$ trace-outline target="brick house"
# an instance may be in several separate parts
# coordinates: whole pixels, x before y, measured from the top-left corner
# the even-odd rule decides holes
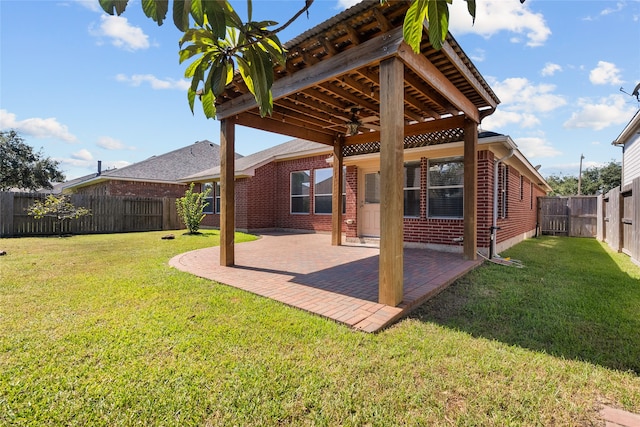
[[[184,196],[189,184],[179,181],[181,177],[198,172],[220,163],[220,146],[209,141],[203,140],[161,155],[153,156],[145,160],[121,168],[101,171],[101,162],[98,162],[98,169],[96,173],[66,183],[61,187],[62,192],[73,192],[81,194],[113,196],[161,197],[178,198]],[[242,158],[240,154],[235,158]]]
[[[236,160],[235,165],[235,217],[237,229],[246,231],[283,230],[331,232],[331,192],[333,150],[327,145],[297,139]],[[405,149],[404,216],[404,246],[424,247],[455,252],[462,252],[460,240],[463,234],[463,142],[457,141],[429,146],[426,134],[405,142],[417,147]],[[546,195],[550,188],[538,171],[522,154],[509,136],[486,132],[478,134],[478,224],[477,229],[478,249],[489,252],[491,227],[494,223],[499,229],[496,234],[496,250],[501,251],[534,234],[537,226],[537,197]],[[362,241],[380,236],[380,189],[379,154],[375,152],[355,153],[344,157],[345,178],[343,185],[344,210],[342,231],[348,241]],[[220,225],[220,166],[181,178],[184,183],[195,182],[212,187],[211,207],[202,225],[216,227]],[[497,170],[497,183],[494,176]]]

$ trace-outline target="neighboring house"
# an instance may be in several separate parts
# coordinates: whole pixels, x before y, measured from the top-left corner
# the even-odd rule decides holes
[[[331,232],[333,148],[327,145],[296,139],[242,158],[235,161],[236,229],[249,231],[272,230],[299,230]],[[405,172],[404,195],[404,245],[458,252],[462,250],[460,240],[463,234],[463,142],[457,141],[429,146],[429,134],[405,138],[405,144],[415,147],[404,150]],[[494,193],[496,198],[497,251],[501,251],[534,234],[537,226],[537,198],[552,190],[541,175],[520,152],[510,137],[489,132],[479,133],[478,148],[478,247],[488,253],[490,242],[490,228],[494,222]],[[380,236],[380,197],[379,152],[370,149],[367,153],[354,152],[345,156],[344,211],[342,230],[348,241],[360,241]],[[213,187],[211,208],[202,225],[219,226],[220,166],[181,178],[183,183],[196,182]],[[498,186],[494,188],[494,173],[498,170]]]
[[[219,145],[204,140],[167,153],[149,158],[122,168],[102,171],[98,161],[98,172],[64,184],[60,190],[64,192],[71,191],[82,194],[119,196],[156,197],[167,197],[178,198],[183,196],[189,184],[178,180],[180,178],[220,164]],[[243,157],[236,154],[236,158]]]
[[[628,185],[630,185],[635,178],[640,177],[640,109],[631,120],[612,144],[617,146],[621,146],[623,151],[622,166],[622,178],[621,183],[623,188]]]

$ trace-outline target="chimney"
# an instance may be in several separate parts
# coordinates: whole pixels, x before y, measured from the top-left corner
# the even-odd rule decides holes
[[[102,172],[102,162],[103,161],[99,160],[97,162],[97,176],[100,176]]]

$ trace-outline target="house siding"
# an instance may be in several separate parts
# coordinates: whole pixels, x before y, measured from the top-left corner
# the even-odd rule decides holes
[[[623,177],[622,182],[623,186],[631,184],[636,177],[640,177],[640,135],[636,133],[631,139],[625,143],[623,154]]]

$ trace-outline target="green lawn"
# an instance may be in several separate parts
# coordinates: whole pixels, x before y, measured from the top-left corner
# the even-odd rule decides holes
[[[206,231],[201,237],[176,233],[176,240],[161,240],[162,232],[47,238],[0,239],[0,247],[9,253],[0,259],[0,425],[142,425],[146,426],[229,425],[526,425],[603,425],[596,414],[603,403],[640,413],[640,269],[625,256],[611,252],[593,239],[543,238],[529,240],[504,253],[525,262],[524,270],[489,264],[471,273],[402,321],[375,336],[363,333],[295,309],[169,268],[166,261],[181,252],[218,244],[218,232]],[[252,238],[239,233],[237,243]]]

